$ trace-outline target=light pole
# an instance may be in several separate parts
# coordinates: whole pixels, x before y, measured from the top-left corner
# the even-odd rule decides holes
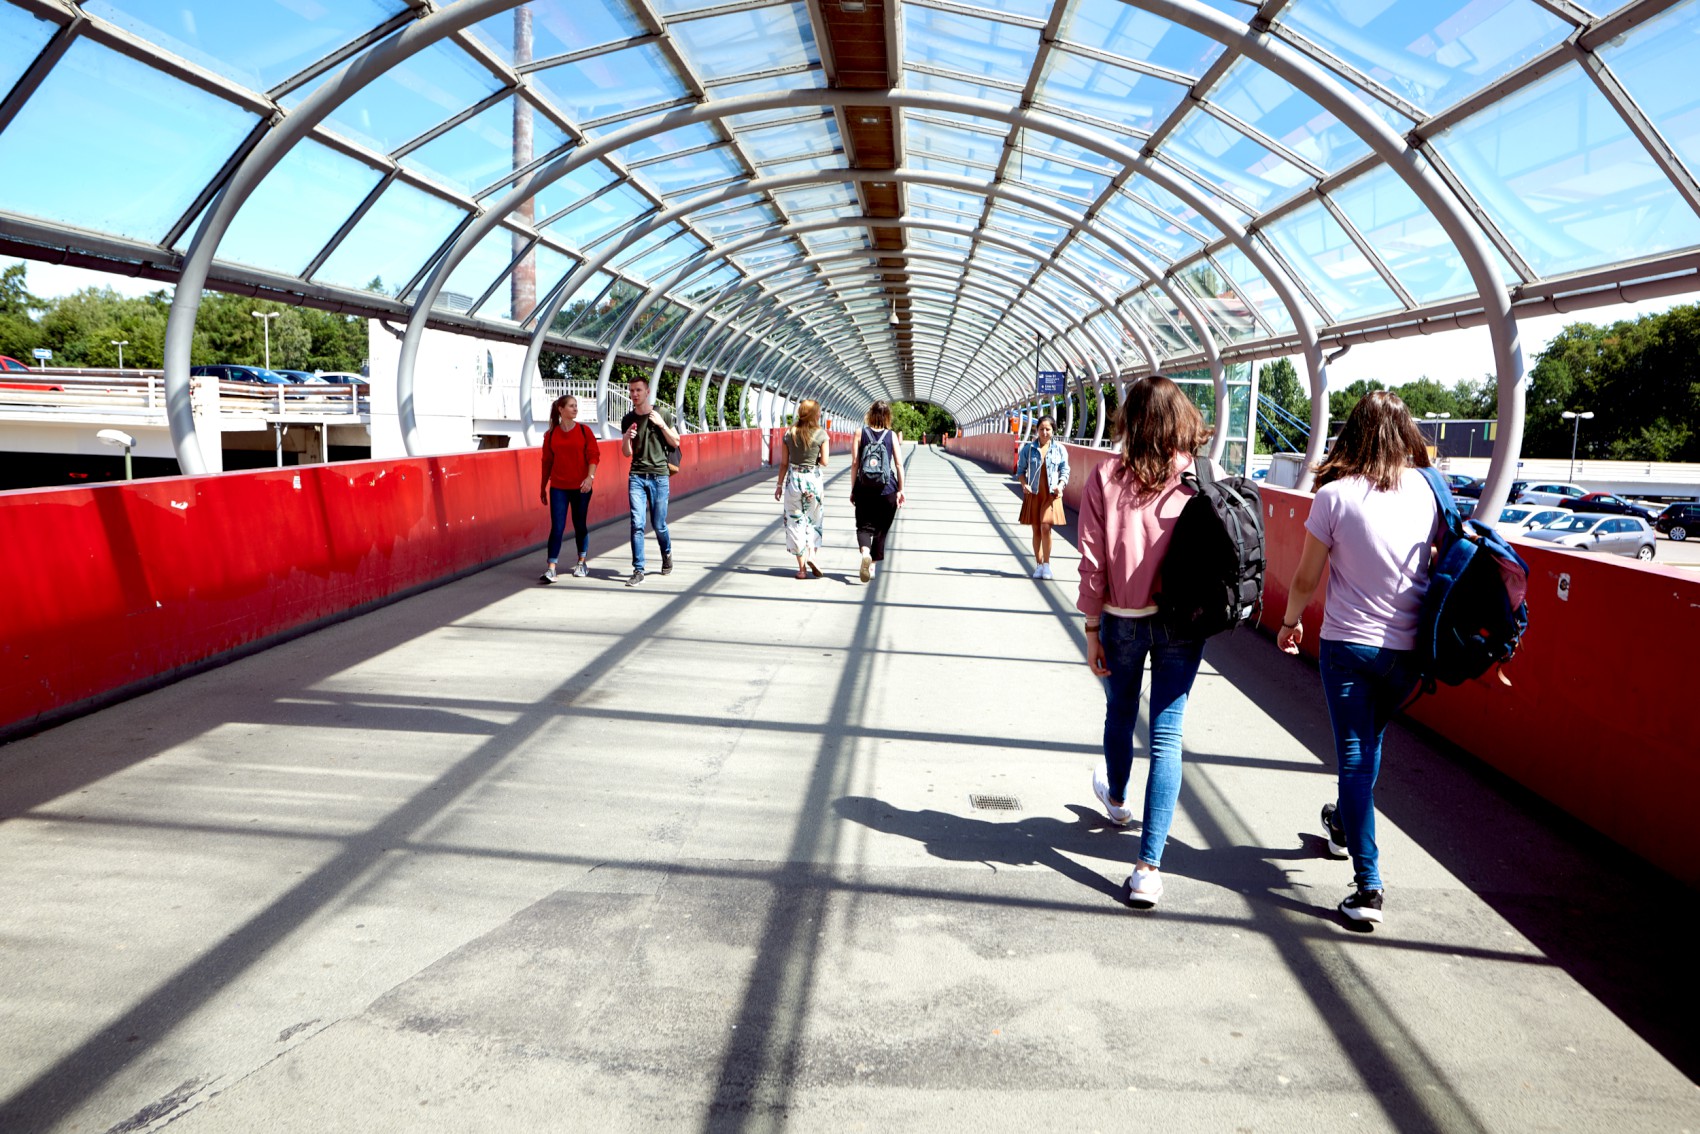
[[[1573,442],[1570,463],[1570,471],[1567,479],[1573,481],[1577,445],[1581,420],[1594,418],[1595,414],[1591,411],[1563,411],[1560,417],[1564,419],[1573,420]]]
[[[270,321],[278,316],[280,312],[271,312],[263,313],[255,311],[250,313],[255,317],[262,320],[262,324],[265,329],[265,369],[270,370],[269,349],[269,327]]]
[[[130,344],[128,340],[109,340],[110,343],[118,348],[118,368],[121,372],[123,368],[123,347]]]

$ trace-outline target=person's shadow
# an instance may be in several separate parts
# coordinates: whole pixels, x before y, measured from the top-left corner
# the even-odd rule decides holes
[[[1085,866],[1069,856],[1093,858],[1116,864],[1113,873],[1131,872],[1139,854],[1138,819],[1125,828],[1117,828],[1098,812],[1082,805],[1067,805],[1075,821],[1036,816],[1008,822],[976,819],[929,809],[911,811],[871,797],[845,796],[833,803],[839,816],[875,831],[921,841],[930,855],[943,860],[1015,866],[1040,865],[1130,907],[1128,886]],[[1279,907],[1322,919],[1331,919],[1330,911],[1294,897],[1288,874],[1278,861],[1320,858],[1320,849],[1308,840],[1291,849],[1238,846],[1207,849],[1193,847],[1171,836],[1164,851],[1164,870],[1252,894],[1262,894]]]

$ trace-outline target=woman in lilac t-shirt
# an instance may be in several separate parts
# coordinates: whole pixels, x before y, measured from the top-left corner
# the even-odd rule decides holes
[[[1354,923],[1382,921],[1383,888],[1376,842],[1373,794],[1385,727],[1419,680],[1415,651],[1419,612],[1427,586],[1438,517],[1437,500],[1418,468],[1429,466],[1427,451],[1416,425],[1398,395],[1378,390],[1358,401],[1329,455],[1317,469],[1316,497],[1306,524],[1307,538],[1291,587],[1278,645],[1296,654],[1304,632],[1302,617],[1328,565],[1330,577],[1319,641],[1321,674],[1335,737],[1338,762],[1338,801],[1324,806],[1322,816],[1331,855],[1353,857],[1356,889],[1338,907]]]

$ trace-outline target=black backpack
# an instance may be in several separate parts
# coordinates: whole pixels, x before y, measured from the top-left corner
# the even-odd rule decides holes
[[[1158,618],[1173,637],[1201,639],[1236,627],[1254,616],[1261,605],[1265,560],[1263,513],[1257,484],[1241,475],[1217,479],[1209,460],[1202,460],[1182,476],[1182,484],[1194,491],[1178,518],[1160,570],[1160,589],[1157,596]]]
[[[1431,566],[1429,586],[1420,609],[1417,653],[1424,679],[1423,692],[1432,691],[1436,681],[1455,686],[1483,675],[1489,668],[1512,659],[1528,626],[1527,591],[1528,565],[1497,530],[1476,520],[1462,520],[1449,488],[1435,469],[1419,469],[1436,497],[1443,523],[1438,552]]]
[[[894,466],[891,450],[887,443],[892,434],[887,430],[884,437],[874,438],[871,430],[864,429],[857,474],[864,483],[878,486],[883,493],[889,489],[894,479]]]

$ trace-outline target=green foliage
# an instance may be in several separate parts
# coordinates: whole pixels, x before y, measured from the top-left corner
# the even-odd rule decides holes
[[[0,273],[0,352],[29,361],[32,349],[43,346],[54,351],[53,366],[105,368],[118,365],[116,341],[128,340],[123,352],[125,366],[157,369],[163,365],[163,345],[172,293],[166,288],[141,297],[123,297],[111,288],[88,288],[58,299],[37,299],[28,293],[25,281],[26,265],[18,264]],[[366,319],[207,291],[199,311],[191,351],[192,364],[227,363],[262,365],[265,355],[265,330],[252,311],[276,311],[279,317],[271,320],[271,365],[283,369],[360,371],[367,359],[368,327]]]
[[[1700,461],[1700,438],[1692,426],[1700,417],[1700,305],[1682,305],[1661,313],[1604,327],[1587,323],[1571,324],[1552,340],[1531,371],[1526,397],[1525,455],[1533,457],[1568,457],[1574,435],[1578,455],[1628,460]],[[1596,417],[1583,422],[1576,433],[1574,421],[1561,418],[1564,410],[1595,412]]]
[[[1330,418],[1335,428],[1346,419],[1357,402],[1370,392],[1388,389],[1384,384],[1376,380],[1366,380],[1360,379],[1341,390],[1332,391],[1329,395],[1330,409]]]
[[[892,406],[892,428],[907,440],[917,440],[923,436],[937,437],[957,429],[956,419],[940,407],[928,402],[893,401]]]
[[[1311,404],[1292,361],[1286,357],[1260,367],[1258,374],[1259,395],[1267,398],[1302,421],[1309,422]],[[1275,425],[1276,432],[1288,440],[1283,451],[1302,450],[1301,435],[1297,429],[1285,423]],[[1267,453],[1275,451],[1260,429],[1255,439],[1256,452]]]

